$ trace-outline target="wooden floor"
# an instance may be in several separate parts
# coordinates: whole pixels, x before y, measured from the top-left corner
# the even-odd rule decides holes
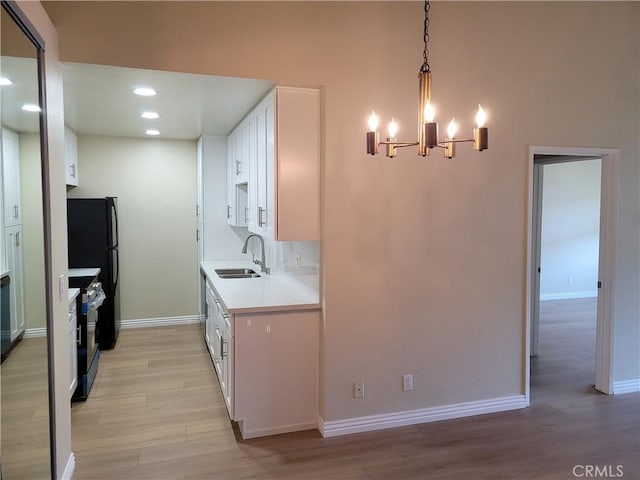
[[[74,479],[128,480],[147,479],[325,479],[330,480],[369,479],[374,480],[405,479],[571,479],[574,465],[623,465],[624,478],[639,479],[638,453],[640,449],[640,396],[634,393],[611,398],[593,391],[592,355],[579,343],[570,343],[582,334],[564,334],[560,326],[562,305],[546,305],[543,309],[550,320],[541,324],[541,356],[533,362],[532,406],[528,409],[325,439],[313,431],[242,441],[228,418],[211,363],[202,341],[199,325],[123,330],[115,350],[103,353],[98,377],[88,401],[72,407],[72,442],[77,464]]]
[[[50,478],[49,420],[47,354],[46,338],[23,338],[13,349],[1,366],[1,437],[2,480],[29,480]]]

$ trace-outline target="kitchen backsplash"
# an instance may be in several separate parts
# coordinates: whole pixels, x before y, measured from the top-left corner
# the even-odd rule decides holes
[[[271,269],[271,274],[285,274],[293,278],[299,283],[312,290],[317,292],[319,289],[319,271],[320,255],[319,242],[315,241],[287,242],[278,242],[265,239],[265,248],[267,259],[267,264]],[[259,242],[251,241],[249,250],[258,258],[261,257]]]

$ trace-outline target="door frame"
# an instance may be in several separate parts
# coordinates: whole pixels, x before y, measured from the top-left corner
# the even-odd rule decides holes
[[[562,157],[602,158],[600,216],[599,253],[596,343],[596,364],[595,389],[607,394],[613,394],[614,350],[614,324],[615,260],[617,233],[617,210],[620,178],[619,149],[571,147],[529,146],[527,192],[527,236],[525,318],[525,344],[523,361],[525,368],[525,392],[526,404],[530,405],[530,356],[532,352],[532,340],[537,341],[537,334],[532,327],[532,317],[537,314],[539,295],[539,279],[537,272],[540,251],[539,232],[541,189],[541,164],[535,162],[535,155],[550,155]]]

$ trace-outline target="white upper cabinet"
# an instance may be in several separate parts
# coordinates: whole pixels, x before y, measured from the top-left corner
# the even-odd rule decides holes
[[[2,151],[3,187],[4,227],[7,227],[22,224],[22,214],[21,195],[19,139],[19,135],[15,132],[2,126],[2,140],[1,153]]]
[[[255,137],[253,121],[253,111],[229,134],[227,145],[227,222],[233,226],[247,226],[249,217],[248,188],[249,172],[252,156],[255,152]]]
[[[236,158],[235,154],[236,148],[236,139],[238,136],[238,131],[236,130],[227,138],[227,195],[226,216],[228,225],[236,226],[236,212],[235,189],[235,164]]]
[[[241,123],[238,128],[239,130],[239,134],[237,139],[238,147],[237,145],[235,172],[235,184],[248,183],[251,157],[254,149],[255,149],[255,136],[253,116],[253,112],[251,112]]]
[[[66,185],[71,186],[79,186],[78,165],[78,154],[77,137],[75,133],[67,127],[65,127],[65,168],[66,166],[65,173]]]
[[[273,179],[274,151],[273,145],[274,127],[275,89],[259,103],[255,110],[256,154],[254,159],[255,167],[249,170],[254,174],[250,181],[250,185],[253,191],[252,199],[255,203],[250,206],[250,213],[252,218],[249,229],[254,232],[270,238],[274,238],[273,203],[274,196],[272,191],[274,184],[269,179]]]
[[[277,87],[258,104],[254,112],[255,118],[256,154],[253,158],[255,165],[250,170],[249,188],[252,192],[249,196],[249,230],[278,241],[295,241],[318,240],[320,236],[320,211],[319,188],[320,166],[320,98],[318,89]]]
[[[196,237],[198,256],[198,264],[204,260],[204,172],[204,141],[203,137],[200,137],[197,142],[197,159],[196,170],[197,174],[196,178],[197,182],[197,192],[195,209],[196,223]],[[199,301],[197,305],[201,305]]]

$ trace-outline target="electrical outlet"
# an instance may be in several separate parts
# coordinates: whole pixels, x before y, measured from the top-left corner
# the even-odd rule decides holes
[[[353,385],[353,398],[364,398],[364,381],[360,381],[358,382],[354,382]]]
[[[411,374],[406,374],[408,375],[403,375],[402,379],[403,381],[403,388],[402,386],[403,391],[408,391],[413,390],[413,375]]]

